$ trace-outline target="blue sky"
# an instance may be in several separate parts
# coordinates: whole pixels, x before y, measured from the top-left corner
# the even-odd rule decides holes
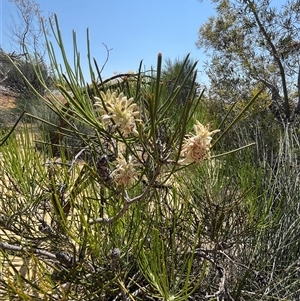
[[[68,55],[72,58],[72,29],[76,32],[77,39],[82,61],[86,60],[86,29],[89,28],[90,39],[92,56],[96,58],[98,65],[102,66],[106,58],[106,51],[103,43],[111,50],[109,59],[102,74],[104,78],[110,77],[115,73],[121,73],[131,70],[136,71],[142,59],[145,70],[156,66],[157,54],[162,52],[163,58],[182,58],[189,52],[192,58],[199,61],[199,71],[203,70],[202,66],[206,58],[201,50],[197,49],[196,45],[198,29],[214,12],[212,4],[208,1],[199,2],[198,0],[154,0],[150,1],[138,0],[56,0],[35,0],[39,5],[45,17],[52,13],[56,13],[58,17]],[[6,51],[11,51],[9,32],[7,27],[11,21],[11,15],[15,15],[15,6],[8,0],[0,0],[1,27],[0,38],[0,46]]]

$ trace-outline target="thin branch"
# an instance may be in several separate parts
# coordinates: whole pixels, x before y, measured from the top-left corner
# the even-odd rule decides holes
[[[298,94],[298,102],[297,106],[295,110],[295,114],[299,114],[300,112],[300,67],[299,65],[298,78],[297,84]]]
[[[45,257],[49,259],[56,260],[58,260],[57,259],[56,255],[47,251],[40,249],[36,248],[26,247],[15,245],[9,244],[4,242],[0,242],[0,249],[9,251],[18,252],[26,254],[33,254]]]
[[[226,272],[225,268],[217,263],[207,252],[207,251],[200,249],[198,249],[193,252],[194,255],[197,255],[207,260],[214,265],[218,272],[220,277],[219,287],[218,291],[213,294],[208,295],[205,295],[205,299],[217,298],[218,301],[219,299],[219,297],[222,296],[226,295],[226,296],[230,301],[234,301],[234,300],[229,293],[227,289],[225,284],[226,282]]]
[[[72,170],[74,165],[79,157],[80,157],[82,153],[88,150],[89,149],[85,148],[81,150],[75,155],[75,156],[71,163],[70,162],[70,167],[67,172],[69,174],[70,174]]]
[[[280,74],[281,78],[284,97],[284,103],[286,118],[288,121],[290,118],[290,108],[288,98],[287,86],[286,81],[284,68],[281,62],[280,57],[276,48],[271,39],[269,34],[267,32],[259,17],[256,9],[254,6],[254,2],[250,0],[247,1],[249,8],[253,14],[256,21],[261,32],[266,40],[268,44],[271,48],[273,57],[277,64],[280,70]]]
[[[110,49],[109,50],[106,44],[102,42],[102,43],[106,49],[107,55],[105,60],[100,70],[99,71],[98,65],[95,58],[93,58],[95,66],[96,66],[96,68],[98,75],[99,80],[102,82],[101,78],[101,74],[105,67],[109,59],[109,55],[111,50],[112,50],[112,48]]]

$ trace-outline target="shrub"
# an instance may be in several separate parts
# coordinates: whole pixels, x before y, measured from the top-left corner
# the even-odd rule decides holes
[[[9,54],[4,52],[4,50],[0,47],[0,65],[4,78],[1,82],[1,85],[12,91],[17,93],[23,97],[32,95],[34,94],[32,89],[43,95],[45,90],[44,85],[50,87],[52,83],[51,74],[50,70],[43,60],[42,58],[33,55],[29,60],[24,59],[21,55],[14,53]],[[39,77],[37,74],[37,69],[39,73]],[[25,75],[26,81],[24,78]]]
[[[299,294],[298,265],[299,251],[298,242],[299,230],[297,214],[298,176],[296,169],[288,169],[297,165],[297,149],[299,145],[296,131],[288,127],[282,132],[276,132],[280,137],[276,162],[274,166],[267,160],[252,161],[259,149],[248,144],[254,136],[245,129],[246,123],[242,116],[260,95],[261,90],[234,116],[222,121],[220,134],[212,122],[210,127],[202,125],[196,118],[207,115],[207,107],[195,90],[195,75],[189,84],[188,102],[174,110],[184,83],[170,92],[161,80],[162,56],[158,56],[157,69],[149,75],[139,70],[129,85],[123,82],[110,87],[97,82],[90,61],[92,85],[86,87],[77,53],[73,70],[65,58],[66,74],[61,74],[57,65],[57,87],[64,98],[64,102],[48,89],[47,98],[37,93],[40,99],[59,119],[59,125],[46,118],[28,115],[42,124],[56,128],[58,155],[46,152],[47,139],[38,152],[33,142],[33,132],[27,127],[5,135],[1,145],[0,187],[2,196],[0,208],[2,276],[0,287],[1,297],[10,300],[243,300],[297,299]],[[234,143],[243,154],[242,161],[231,148],[224,155],[223,138],[231,139],[230,132],[235,127]],[[56,36],[63,53],[63,42],[56,23]],[[195,74],[195,63],[186,70],[188,76]],[[55,55],[49,46],[50,56],[55,67]],[[260,125],[253,123],[253,132],[258,131]],[[73,138],[72,152],[67,151]],[[261,143],[262,153],[268,155]]]

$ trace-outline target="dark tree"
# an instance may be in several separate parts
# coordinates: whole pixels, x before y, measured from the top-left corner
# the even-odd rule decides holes
[[[190,86],[193,81],[194,73],[189,73],[195,63],[193,59],[188,56],[184,59],[176,58],[174,61],[169,58],[165,59],[165,64],[163,69],[163,73],[162,77],[167,87],[168,92],[170,93],[185,82],[183,88],[178,96],[178,104],[183,104],[187,101],[188,95],[189,90],[190,92]],[[198,82],[193,89],[199,88]]]
[[[10,90],[16,93],[21,94],[24,96],[30,94],[32,91],[32,87],[39,93],[43,94],[44,90],[43,83],[42,85],[41,80],[49,86],[50,86],[51,82],[51,78],[48,66],[45,63],[41,58],[37,57],[33,58],[29,61],[25,59],[23,55],[18,54],[14,53],[7,53],[2,49],[0,47],[0,67],[2,75],[1,81],[1,85]],[[40,73],[37,76],[37,70]],[[24,77],[24,76],[26,76],[26,81]],[[21,71],[23,75],[19,72]]]

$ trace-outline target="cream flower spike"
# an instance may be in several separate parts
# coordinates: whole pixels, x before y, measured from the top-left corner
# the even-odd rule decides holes
[[[98,97],[94,97],[95,102],[94,105],[96,107],[96,111],[102,113],[106,113],[106,112],[103,106],[102,99],[105,104],[105,106],[112,101],[115,96],[116,92],[111,93],[111,91],[109,90],[107,90],[106,94],[102,91],[100,91],[101,96],[102,100]]]
[[[187,164],[194,163],[199,164],[204,160],[210,158],[210,152],[212,136],[216,133],[220,131],[220,130],[209,131],[209,125],[205,126],[198,121],[195,122],[194,129],[197,135],[189,135],[189,137],[184,140],[180,156],[184,159],[179,160],[179,164]]]
[[[131,156],[128,157],[128,161],[126,161],[126,160],[122,154],[121,153],[117,159],[118,163],[115,170],[113,171],[111,175],[118,186],[121,186],[128,187],[133,183],[137,176],[137,174],[135,168],[135,164]]]
[[[96,111],[103,114],[101,117],[105,124],[110,124],[114,123],[120,130],[123,135],[127,136],[132,133],[135,135],[139,135],[136,129],[136,123],[135,116],[139,115],[139,111],[136,109],[137,105],[133,103],[133,98],[128,99],[122,92],[116,98],[116,92],[111,93],[109,90],[106,94],[101,91],[101,96],[105,104],[105,108],[104,108],[100,99],[95,97],[97,103],[93,104],[96,106]]]

